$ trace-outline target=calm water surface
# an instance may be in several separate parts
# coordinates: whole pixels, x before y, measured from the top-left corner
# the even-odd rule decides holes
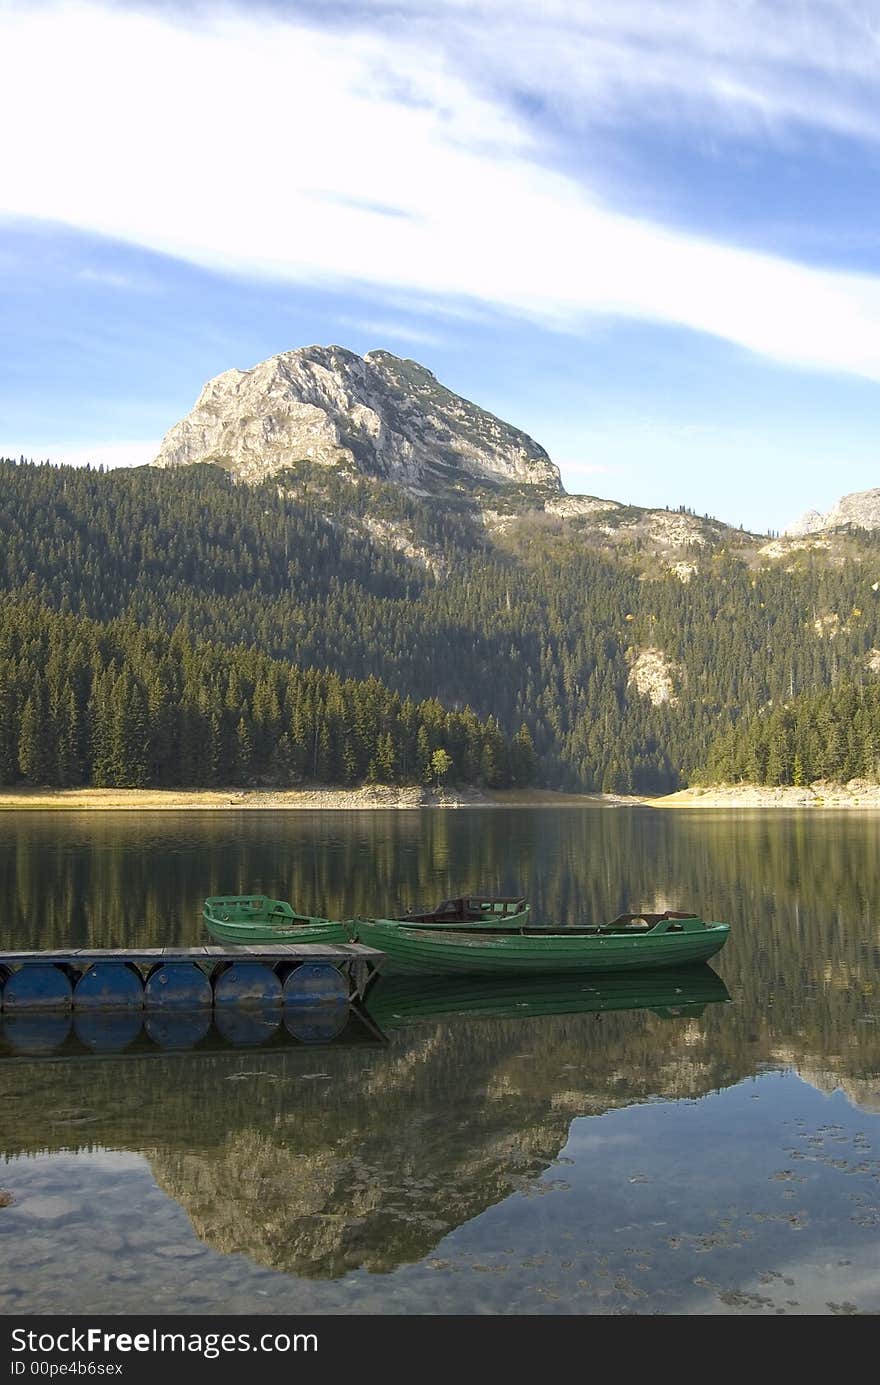
[[[0,947],[187,945],[204,941],[198,910],[205,895],[252,889],[291,899],[306,912],[339,916],[403,909],[462,892],[527,892],[536,917],[567,923],[611,917],[625,908],[695,908],[734,927],[712,975],[682,985],[657,978],[627,994],[606,989],[494,995],[491,1014],[474,1013],[468,988],[379,986],[371,1003],[385,1042],[354,1020],[335,1044],[36,1058],[8,1051],[0,1066],[0,1312],[185,1312],[847,1313],[880,1311],[880,940],[879,817],[865,814],[683,812],[592,808],[408,813],[0,814]]]

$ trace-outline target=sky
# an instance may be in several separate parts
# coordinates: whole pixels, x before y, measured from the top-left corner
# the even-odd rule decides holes
[[[841,494],[880,485],[880,0],[444,0],[250,0],[244,3],[0,0],[0,70],[5,110],[0,155],[0,454],[124,466],[151,460],[165,431],[191,408],[206,378],[302,345],[338,343],[361,353],[380,347],[420,360],[447,385],[533,435],[559,464],[566,489],[644,505],[682,505],[758,532],[782,529],[806,508],[827,510]]]

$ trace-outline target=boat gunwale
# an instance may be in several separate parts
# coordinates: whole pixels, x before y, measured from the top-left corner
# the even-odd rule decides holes
[[[716,921],[702,920],[699,915],[688,914],[672,916],[672,926],[660,927],[661,923],[669,921],[665,915],[652,926],[645,928],[605,925],[585,925],[559,928],[553,925],[530,925],[486,928],[476,924],[455,926],[446,930],[443,926],[408,925],[403,921],[381,918],[353,920],[354,929],[360,926],[390,930],[400,936],[416,938],[430,932],[432,944],[445,941],[466,943],[470,937],[478,941],[485,939],[486,944],[503,945],[508,939],[521,939],[529,941],[562,942],[584,938],[632,940],[643,939],[655,941],[662,937],[681,938],[692,938],[719,931],[730,932],[730,925]],[[686,929],[674,926],[677,921],[698,919],[702,927]]]
[[[655,943],[666,937],[671,943],[694,942],[708,935],[729,935],[730,924],[709,924],[704,928],[690,932],[638,933],[607,933],[579,931],[543,933],[538,928],[530,931],[492,932],[461,928],[444,933],[431,929],[430,943],[425,938],[425,928],[391,928],[407,942],[422,942],[431,947],[482,947],[482,949],[513,950],[514,943],[555,943],[582,942],[584,938],[594,939],[598,942]],[[372,921],[367,927],[382,929],[382,924]],[[583,949],[568,949],[578,955]],[[527,951],[537,950],[527,946]]]

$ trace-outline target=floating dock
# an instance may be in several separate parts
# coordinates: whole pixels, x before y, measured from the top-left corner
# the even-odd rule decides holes
[[[381,951],[359,944],[300,944],[249,946],[206,945],[187,948],[106,949],[0,952],[0,1006],[5,1020],[38,1012],[72,1012],[81,1015],[114,1011],[163,1013],[209,1011],[220,1014],[241,1009],[290,1011],[327,1005],[340,1006],[361,1001],[385,958]]]

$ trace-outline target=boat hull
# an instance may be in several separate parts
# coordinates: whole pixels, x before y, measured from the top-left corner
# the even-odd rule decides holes
[[[717,923],[702,924],[697,927],[665,932],[589,934],[578,932],[483,934],[419,929],[387,922],[359,921],[355,924],[356,941],[376,948],[387,954],[383,974],[513,975],[585,974],[684,967],[709,960],[722,948],[729,934],[729,925]]]
[[[351,928],[344,922],[296,914],[287,902],[269,899],[265,895],[249,896],[219,896],[206,899],[203,909],[203,919],[208,930],[217,941],[245,946],[288,942],[305,943],[338,944],[351,942]]]
[[[343,923],[330,920],[312,923],[285,925],[262,925],[255,923],[240,924],[231,922],[224,923],[205,916],[204,920],[208,930],[215,939],[221,942],[243,945],[252,945],[290,942],[338,944],[351,942],[350,930]]]

